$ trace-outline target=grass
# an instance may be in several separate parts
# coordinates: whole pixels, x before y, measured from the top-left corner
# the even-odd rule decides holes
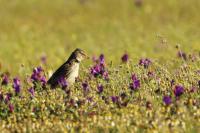
[[[200,111],[199,90],[200,86],[198,85],[199,77],[198,70],[200,70],[199,53],[200,32],[198,28],[200,21],[199,13],[200,1],[196,0],[166,0],[160,1],[152,0],[144,1],[142,6],[136,6],[132,0],[79,0],[69,1],[59,0],[50,2],[46,0],[41,1],[37,0],[22,1],[18,0],[10,1],[0,0],[0,75],[8,71],[10,75],[10,80],[7,86],[0,85],[0,93],[3,94],[3,99],[0,103],[0,131],[5,132],[106,132],[199,132]],[[80,80],[70,88],[71,93],[69,95],[61,89],[51,90],[49,87],[43,88],[39,82],[35,90],[35,96],[32,98],[28,90],[34,83],[25,80],[32,75],[33,68],[37,66],[42,66],[47,77],[49,72],[54,70],[66,60],[70,53],[77,47],[82,48],[91,56],[98,56],[103,53],[106,59],[106,67],[109,73],[109,81],[105,81],[102,77],[96,78],[92,77],[89,71],[90,67],[94,64],[92,61],[84,61],[81,66],[80,76]],[[131,91],[130,86],[132,73],[136,73],[141,83],[141,86],[138,91]],[[19,95],[15,95],[12,86],[12,78],[19,77],[21,81],[22,89]],[[153,62],[147,70],[138,64],[140,58],[149,58]],[[174,95],[174,90],[176,85],[183,85],[185,90],[183,95],[177,99]],[[90,93],[84,95],[81,83],[87,81],[89,85]],[[162,101],[164,95],[170,95],[173,103],[167,106]],[[130,58],[128,63],[121,63],[121,56],[127,52]],[[177,57],[177,52],[184,51],[187,55],[187,60]],[[97,88],[98,84],[104,85],[104,90],[102,94],[97,93]],[[9,102],[5,104],[6,93],[11,93],[13,96]],[[42,64],[40,59],[45,54],[47,58],[47,64]],[[111,96],[119,96],[119,102],[116,103],[112,101]],[[9,103],[14,105],[14,111],[9,110]],[[148,77],[148,72],[154,72],[154,77]],[[198,88],[194,93],[190,92],[191,87]],[[173,78],[175,81],[175,85],[171,87],[170,82]],[[121,106],[123,102],[128,102],[127,106]],[[122,93],[126,93],[126,97],[120,96]]]

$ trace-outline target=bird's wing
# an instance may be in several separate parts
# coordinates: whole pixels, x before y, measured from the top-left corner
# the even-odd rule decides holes
[[[59,82],[60,78],[65,77],[63,78],[67,78],[70,73],[71,69],[70,71],[72,63],[66,63],[64,64],[55,71],[55,72],[50,78],[47,83],[53,87],[53,88],[57,86],[58,84],[58,80]]]

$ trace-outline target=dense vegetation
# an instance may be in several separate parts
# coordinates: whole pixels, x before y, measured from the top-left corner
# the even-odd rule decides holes
[[[200,20],[199,13],[200,1],[196,0],[165,0],[161,1],[151,0],[136,1],[132,0],[76,0],[72,1],[64,0],[51,1],[45,0],[41,1],[35,0],[24,1],[16,0],[10,1],[0,0],[0,95],[0,131],[3,132],[154,132],[200,132],[200,32],[199,28]],[[73,86],[63,86],[52,90],[46,83],[52,72],[67,59],[69,55],[76,47],[83,49],[93,58],[82,62],[80,70],[80,76],[77,81]]]

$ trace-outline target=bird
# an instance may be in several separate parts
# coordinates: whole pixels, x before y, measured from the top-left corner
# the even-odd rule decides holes
[[[72,53],[66,62],[57,69],[49,79],[47,82],[51,87],[51,88],[55,88],[59,86],[59,84],[60,80],[64,79],[69,87],[70,86],[75,82],[75,81],[79,74],[79,68],[81,61],[85,60],[83,59],[87,59],[90,57],[86,55],[85,51],[81,50],[80,48],[76,48]]]

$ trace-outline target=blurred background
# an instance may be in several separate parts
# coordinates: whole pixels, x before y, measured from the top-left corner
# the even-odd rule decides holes
[[[171,59],[176,58],[177,53],[175,47],[176,45],[180,45],[182,50],[186,52],[198,52],[200,49],[200,32],[199,28],[200,24],[200,19],[199,14],[200,4],[200,0],[114,0],[58,0],[54,1],[44,0],[29,0],[25,1],[17,0],[0,0],[0,57],[1,69],[11,71],[9,72],[17,73],[22,64],[31,68],[40,63],[40,59],[43,55],[47,57],[47,64],[52,68],[57,67],[65,61],[73,50],[78,47],[85,50],[91,56],[103,53],[106,55],[106,59],[115,63],[119,63],[122,55],[127,52],[136,63],[138,58],[145,57],[158,59],[161,62],[165,62],[166,59]],[[90,61],[85,64],[90,64]]]

